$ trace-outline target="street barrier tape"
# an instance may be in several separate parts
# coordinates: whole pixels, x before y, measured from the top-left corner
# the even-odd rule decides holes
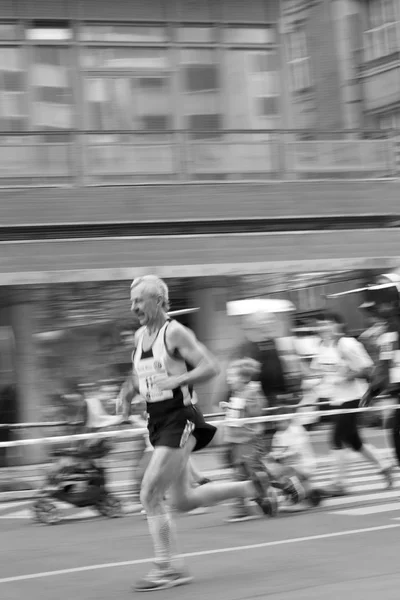
[[[89,433],[66,435],[27,439],[4,442],[0,442],[0,448],[7,448],[21,446],[31,446],[45,444],[75,441],[100,438],[127,438],[134,439],[148,434],[147,428],[131,428],[133,429],[106,430]],[[297,411],[281,415],[264,415],[259,417],[243,418],[239,419],[241,424],[252,424],[274,422],[291,419],[296,416],[304,417],[309,416],[315,417],[316,411],[304,411],[298,412],[299,405],[296,405]],[[392,405],[385,405],[356,408],[352,409],[344,408],[340,408],[322,411],[318,411],[318,416],[336,416],[341,414],[345,414],[369,412],[381,412],[385,410],[396,410],[400,409],[400,405]],[[238,425],[238,419],[233,419],[225,418],[221,420],[206,419],[208,422],[214,426],[234,424]]]
[[[34,429],[46,428],[67,427],[71,428],[83,425],[82,421],[71,422],[65,421],[56,421],[54,422],[46,421],[44,422],[14,423],[4,424],[0,424],[0,430],[5,429],[9,430]],[[332,406],[332,401],[322,401],[318,402],[303,402],[295,404],[285,404],[285,407],[290,408],[297,412],[300,408],[303,415],[303,409],[308,408],[314,408],[313,417],[317,413],[322,416],[322,411],[318,410],[321,406]],[[207,420],[219,418],[225,418],[225,413],[221,412],[210,413],[203,416]],[[263,414],[265,415],[276,412],[280,409],[280,405],[263,409]],[[389,396],[380,395],[374,400],[385,401],[392,400]],[[379,407],[374,410],[382,410],[383,408],[381,403]],[[372,406],[367,409],[372,411]]]

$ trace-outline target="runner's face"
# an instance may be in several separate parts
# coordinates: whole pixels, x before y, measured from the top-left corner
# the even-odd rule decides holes
[[[131,310],[137,318],[141,326],[151,324],[156,317],[159,307],[158,297],[156,295],[149,287],[142,284],[140,284],[131,290]]]

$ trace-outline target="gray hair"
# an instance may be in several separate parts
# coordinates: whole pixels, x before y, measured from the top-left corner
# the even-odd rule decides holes
[[[134,279],[131,285],[131,290],[138,286],[140,284],[144,284],[152,289],[156,295],[162,297],[162,309],[166,312],[168,312],[170,308],[169,299],[169,292],[168,287],[162,279],[155,275],[145,275]]]

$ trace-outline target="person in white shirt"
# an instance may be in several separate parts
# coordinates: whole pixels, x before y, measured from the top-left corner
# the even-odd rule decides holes
[[[286,406],[279,409],[276,417],[283,417],[277,421],[277,431],[273,437],[271,451],[267,458],[267,468],[275,486],[279,488],[296,503],[309,498],[314,506],[320,502],[320,494],[312,485],[312,479],[316,473],[317,463],[314,451],[308,433],[301,424],[297,415],[293,414],[293,408]]]
[[[333,313],[326,313],[319,322],[319,332],[322,340],[311,363],[310,370],[315,375],[314,384],[324,387],[324,395],[328,394],[333,408],[340,408],[344,411],[336,416],[332,433],[332,445],[336,466],[336,475],[330,493],[334,495],[345,495],[346,491],[344,478],[346,461],[345,449],[349,448],[362,454],[367,460],[376,465],[386,481],[388,487],[392,487],[392,477],[390,467],[383,464],[373,446],[362,441],[358,425],[358,414],[347,411],[358,408],[359,402],[368,387],[367,380],[373,368],[373,362],[361,343],[354,338],[345,336],[343,322],[340,316]]]

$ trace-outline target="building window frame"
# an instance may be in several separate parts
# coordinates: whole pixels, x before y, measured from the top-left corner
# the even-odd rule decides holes
[[[312,74],[310,53],[308,47],[306,32],[304,28],[304,22],[296,22],[291,32],[287,32],[286,37],[287,54],[288,58],[289,80],[290,90],[292,94],[298,94],[308,91],[314,87],[314,83]]]
[[[244,23],[231,22],[227,21],[221,25],[221,64],[223,68],[223,82],[224,106],[229,106],[229,100],[228,87],[225,76],[229,53],[238,52],[247,52],[255,55],[257,52],[261,56],[265,57],[267,53],[275,53],[275,58],[277,66],[276,72],[277,76],[277,92],[266,96],[257,96],[256,98],[261,102],[267,99],[274,99],[278,108],[276,114],[267,115],[263,115],[259,118],[275,120],[274,127],[267,126],[260,129],[273,130],[278,129],[282,120],[281,102],[279,102],[282,95],[282,71],[280,67],[279,38],[279,34],[277,24],[269,22],[255,23],[250,22]],[[243,31],[247,32],[252,31],[266,32],[266,39],[254,42],[244,39],[240,40],[230,39],[228,32],[232,30]],[[224,123],[231,117],[225,112],[223,116]]]
[[[364,32],[363,36],[364,40],[364,57],[366,62],[370,62],[376,60],[396,54],[400,51],[400,6],[397,0],[393,0],[393,10],[388,14],[386,0],[370,0],[367,4],[367,28]]]

